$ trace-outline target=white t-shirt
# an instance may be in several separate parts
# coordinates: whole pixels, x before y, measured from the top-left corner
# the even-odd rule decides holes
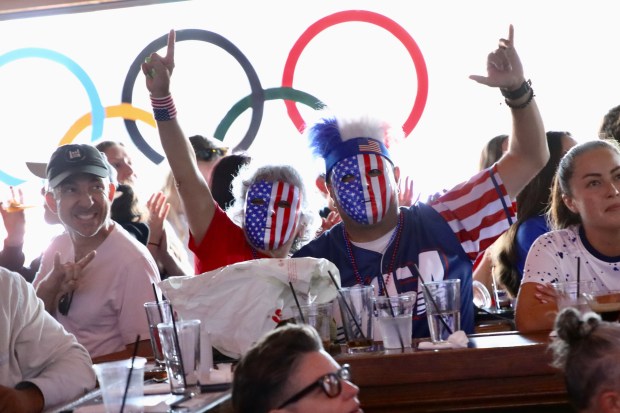
[[[145,247],[119,225],[114,225],[113,230],[97,249],[95,257],[84,269],[82,279],[74,293],[69,312],[65,317],[55,309],[52,315],[85,346],[93,358],[103,355],[124,350],[126,346],[134,343],[139,333],[141,341],[149,338],[149,328],[143,303],[155,300],[152,284],[160,281],[159,272],[151,255]],[[59,251],[61,255],[60,262],[74,262],[75,254],[69,234],[65,233],[55,238],[43,255],[41,267],[34,280],[35,285],[53,268],[54,256]]]
[[[525,264],[522,284],[533,282],[542,284],[555,282],[576,281],[578,262],[579,260],[579,275],[581,281],[594,281],[597,291],[620,290],[620,257],[610,257],[602,255],[590,245],[578,226],[573,226],[568,228],[549,232],[538,237],[530,249]]]
[[[0,385],[12,387],[23,381],[34,383],[41,391],[44,397],[46,409],[73,400],[95,387],[95,377],[90,358],[85,348],[76,341],[75,337],[67,332],[44,308],[43,302],[37,297],[33,287],[23,279],[21,275],[0,267]]]

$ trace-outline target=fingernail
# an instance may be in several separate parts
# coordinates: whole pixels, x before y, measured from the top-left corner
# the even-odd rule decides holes
[[[150,55],[149,57],[148,55],[145,59],[145,63],[150,63],[151,61]]]

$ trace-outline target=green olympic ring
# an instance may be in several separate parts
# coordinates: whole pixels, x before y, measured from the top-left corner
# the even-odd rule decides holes
[[[289,100],[304,104],[316,110],[319,110],[325,107],[325,104],[315,97],[308,93],[304,92],[288,87],[276,87],[264,90],[265,101],[278,99]],[[233,122],[246,110],[251,106],[251,96],[248,96],[238,101],[227,113],[218,126],[213,136],[222,141]]]

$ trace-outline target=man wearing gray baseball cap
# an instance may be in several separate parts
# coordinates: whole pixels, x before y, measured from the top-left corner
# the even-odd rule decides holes
[[[43,300],[45,307],[89,352],[95,362],[130,357],[137,334],[142,337],[139,354],[147,356],[151,354],[147,319],[142,304],[154,300],[152,284],[161,281],[156,265],[148,249],[110,218],[110,208],[115,192],[115,185],[111,182],[109,169],[103,154],[92,145],[84,144],[67,144],[57,148],[50,158],[46,171],[49,187],[46,197],[46,203],[58,216],[66,231],[54,239],[43,255],[40,268],[34,281],[38,296]]]

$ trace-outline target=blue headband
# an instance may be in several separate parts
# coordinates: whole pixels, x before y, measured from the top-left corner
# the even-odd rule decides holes
[[[326,170],[326,177],[328,177],[335,164],[348,157],[360,154],[374,154],[383,156],[385,158],[393,165],[391,158],[387,149],[383,143],[375,139],[362,137],[358,137],[347,140],[336,146],[325,156]]]

